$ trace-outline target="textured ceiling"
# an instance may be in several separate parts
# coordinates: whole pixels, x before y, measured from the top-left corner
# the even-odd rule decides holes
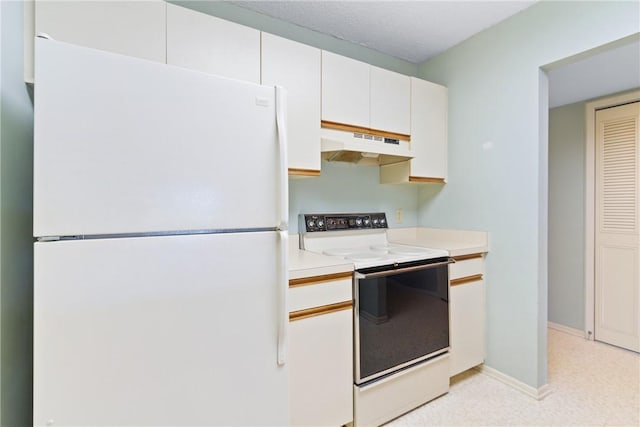
[[[366,47],[414,63],[420,63],[457,44],[477,33],[531,6],[536,1],[333,1],[230,1],[235,5]]]

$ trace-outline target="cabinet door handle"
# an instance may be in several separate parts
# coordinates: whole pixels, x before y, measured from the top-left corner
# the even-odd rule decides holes
[[[294,321],[317,316],[329,314],[353,308],[353,301],[345,301],[338,303],[332,304],[291,312],[289,315],[289,320]]]
[[[475,274],[475,275],[463,277],[455,279],[451,279],[450,282],[450,286],[456,286],[465,284],[479,281],[483,279],[483,274]]]

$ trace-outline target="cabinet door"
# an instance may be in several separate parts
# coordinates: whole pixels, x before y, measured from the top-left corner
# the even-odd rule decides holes
[[[349,309],[290,322],[290,426],[341,426],[353,421],[353,417],[352,322],[353,309]]]
[[[410,77],[377,67],[370,66],[370,127],[374,129],[407,135],[410,134],[410,122],[411,90]]]
[[[484,310],[484,280],[478,280],[473,282],[451,286],[450,295],[450,375],[453,376],[480,364],[484,362]]]
[[[293,175],[319,175],[321,159],[320,152],[320,113],[321,53],[319,49],[266,33],[262,33],[262,46],[261,77],[263,85],[280,85],[287,89],[288,125],[288,151],[289,173]]]
[[[260,31],[172,4],[167,4],[167,37],[166,41],[167,63],[187,68],[194,69],[222,76],[256,83],[260,83]]]
[[[438,178],[446,180],[447,176],[447,125],[448,91],[446,87],[412,77],[411,82],[411,149],[414,154],[414,159],[410,160],[411,164],[411,177]]]
[[[166,60],[165,50],[166,36],[166,2],[159,0],[151,1],[37,1],[35,5],[35,34],[44,32],[56,40],[127,55],[162,62]]]
[[[370,124],[369,118],[370,98],[370,68],[368,64],[322,50],[322,120],[339,123],[369,128]]]

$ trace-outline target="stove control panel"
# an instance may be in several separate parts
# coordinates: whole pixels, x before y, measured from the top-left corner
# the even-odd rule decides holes
[[[301,214],[299,223],[301,233],[310,232],[318,232],[344,230],[375,229],[384,229],[388,228],[386,214],[382,213],[337,214]]]

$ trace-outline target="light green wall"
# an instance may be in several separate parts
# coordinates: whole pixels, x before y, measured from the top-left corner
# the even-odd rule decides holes
[[[5,426],[26,426],[32,424],[32,350],[33,308],[32,195],[32,176],[33,108],[26,86],[23,81],[23,3],[15,1],[0,1],[0,44],[1,66],[0,160],[0,361],[0,425]]]
[[[543,66],[639,32],[640,26],[640,4],[636,2],[568,2],[542,1],[509,19],[471,38],[420,66],[419,76],[449,87],[449,181],[443,188],[421,188],[419,195],[419,224],[425,226],[485,230],[490,232],[490,251],[486,261],[487,293],[487,365],[536,388],[546,384],[546,364],[547,280],[546,265],[547,135],[544,129],[548,107],[546,99],[546,76],[539,69]]]
[[[407,75],[416,76],[418,71],[418,65],[383,54],[377,51],[307,29],[272,18],[268,16],[221,1],[194,1],[168,1],[173,3],[244,25],[319,48],[362,61]]]
[[[552,109],[549,112],[549,238],[548,315],[549,321],[580,330],[584,329],[585,290],[584,286],[585,238],[585,125],[585,103],[581,102]]]
[[[369,166],[362,166],[341,162],[322,162],[322,175],[318,178],[307,178],[290,180],[290,230],[292,234],[298,232],[298,215],[302,213],[366,212],[386,212],[390,228],[405,227],[413,227],[417,225],[417,187],[413,186],[387,185],[379,185],[379,167]],[[404,213],[402,223],[396,223],[395,211],[400,207]]]

